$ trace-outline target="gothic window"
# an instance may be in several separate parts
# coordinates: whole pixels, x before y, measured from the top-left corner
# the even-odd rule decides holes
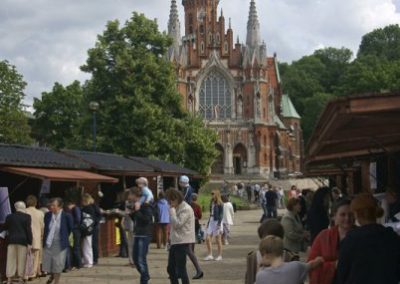
[[[227,80],[220,72],[214,70],[205,78],[201,85],[199,96],[199,111],[202,117],[203,117],[207,120],[215,119],[219,119],[223,120],[226,119],[231,118],[232,106],[231,89]]]
[[[201,43],[201,47],[200,50],[201,48],[201,53],[204,53],[205,46],[203,40]]]
[[[228,53],[228,44],[225,40],[224,47],[225,53]]]
[[[203,34],[204,34],[204,26],[202,25],[200,25],[200,33]]]
[[[220,34],[218,33],[217,32],[216,39],[217,44],[221,43],[220,42]]]

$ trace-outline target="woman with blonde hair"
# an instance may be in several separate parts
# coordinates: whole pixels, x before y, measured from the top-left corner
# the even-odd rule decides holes
[[[89,268],[93,267],[93,234],[95,223],[95,217],[96,213],[93,204],[94,204],[94,200],[90,194],[84,194],[82,198],[82,210],[81,227],[82,243],[82,247],[83,265],[85,268]]]
[[[222,245],[223,223],[223,202],[221,196],[220,190],[213,190],[211,193],[212,196],[210,208],[210,218],[208,223],[206,245],[207,243],[208,256],[203,260],[207,261],[214,260],[212,252],[212,240],[214,236],[217,242],[218,256],[214,259],[217,261],[222,261]]]

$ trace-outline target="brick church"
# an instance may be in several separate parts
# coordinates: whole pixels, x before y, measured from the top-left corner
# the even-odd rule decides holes
[[[288,95],[283,94],[276,55],[268,58],[266,43],[261,41],[260,28],[255,1],[251,0],[247,29],[247,38],[245,44],[240,43],[238,38],[234,44],[234,36],[230,18],[227,25],[222,11],[219,7],[220,0],[182,0],[185,14],[184,32],[181,33],[181,27],[176,0],[172,0],[167,33],[173,38],[173,43],[168,52],[168,59],[175,64],[178,77],[177,87],[188,111],[199,114],[205,121],[206,125],[218,132],[218,142],[215,146],[220,155],[212,170],[212,174],[226,176],[239,175],[268,177],[284,177],[291,173],[300,172],[302,156],[302,133],[300,125],[300,118]]]

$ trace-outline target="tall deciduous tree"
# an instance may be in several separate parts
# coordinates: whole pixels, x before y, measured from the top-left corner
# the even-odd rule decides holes
[[[98,149],[128,155],[152,156],[176,162],[207,174],[216,155],[214,147],[216,140],[216,134],[194,118],[190,117],[183,109],[181,103],[181,98],[176,88],[176,78],[173,66],[165,60],[164,55],[171,43],[171,39],[165,34],[160,33],[156,22],[148,19],[143,15],[135,13],[122,27],[118,21],[109,22],[103,34],[99,35],[95,47],[88,51],[88,59],[82,70],[92,74],[92,78],[88,83],[85,99],[86,103],[93,101],[98,102],[100,106],[98,113]],[[86,119],[88,124],[91,119]]]
[[[33,126],[33,132],[36,139],[38,141],[42,144],[46,144],[56,148],[61,148],[78,146],[80,141],[77,131],[79,130],[83,104],[83,90],[79,82],[75,81],[70,85],[65,87],[56,82],[51,92],[43,92],[41,99],[35,98],[33,106],[35,110],[34,114],[35,118]]]
[[[0,143],[24,144],[28,144],[32,142],[30,135],[30,129],[27,115],[24,111],[22,101],[25,96],[24,91],[26,84],[22,75],[17,72],[16,68],[7,61],[0,61]]]
[[[375,56],[382,59],[393,60],[400,60],[400,27],[397,23],[396,25],[390,25],[383,28],[376,29],[373,31],[363,36],[358,53],[358,57],[370,55]]]

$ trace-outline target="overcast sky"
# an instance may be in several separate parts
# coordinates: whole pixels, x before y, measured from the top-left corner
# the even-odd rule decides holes
[[[118,19],[122,22],[128,19],[133,11],[143,12],[148,18],[157,18],[161,31],[166,29],[168,19],[170,0],[0,0],[0,60],[6,59],[15,65],[28,83],[26,103],[31,104],[34,97],[39,97],[41,92],[50,90],[55,81],[67,84],[76,79],[83,80],[89,77],[78,69],[85,62],[88,49],[94,46],[96,35],[102,32],[108,20]],[[317,48],[329,46],[339,47],[346,46],[356,52],[362,35],[378,27],[400,22],[400,0],[256,0],[261,26],[262,37],[266,41],[269,55],[276,51],[280,60],[289,62],[311,53]],[[250,0],[220,0],[220,6],[223,10],[226,20],[231,16],[235,37],[239,36],[242,42],[245,38],[245,34],[248,10]],[[179,1],[181,19],[184,13]]]

